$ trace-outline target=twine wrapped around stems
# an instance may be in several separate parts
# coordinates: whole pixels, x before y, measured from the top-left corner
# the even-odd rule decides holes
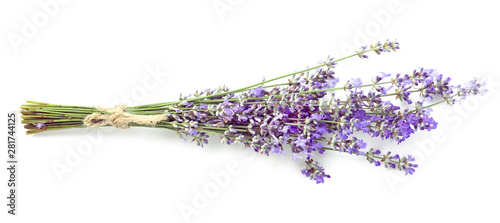
[[[84,122],[85,125],[91,127],[98,127],[102,126],[111,125],[117,128],[122,129],[126,129],[130,128],[129,123],[145,124],[156,125],[157,121],[158,122],[166,119],[166,114],[156,115],[134,115],[123,111],[127,107],[124,105],[115,105],[114,108],[103,108],[98,106],[97,109],[105,112],[109,114],[93,113],[85,117]]]
[[[412,155],[402,156],[388,152],[384,154],[380,150],[372,148],[365,150],[368,144],[358,137],[350,136],[356,132],[361,131],[370,136],[402,142],[417,131],[436,129],[437,123],[430,115],[428,108],[443,103],[454,104],[457,96],[462,98],[484,92],[484,82],[479,79],[472,80],[463,87],[449,84],[451,78],[445,78],[434,69],[419,69],[410,74],[402,75],[398,74],[389,81],[381,81],[392,74],[382,73],[374,77],[371,84],[363,84],[360,78],[347,80],[343,87],[334,87],[340,82],[333,70],[335,64],[339,61],[356,56],[367,58],[366,53],[372,51],[378,54],[399,49],[398,42],[388,41],[372,45],[368,49],[365,45],[353,54],[336,60],[329,57],[316,66],[267,80],[231,91],[225,86],[214,89],[208,88],[186,96],[180,96],[178,101],[149,104],[131,107],[120,105],[110,108],[51,104],[31,101],[20,107],[27,134],[32,134],[50,130],[87,127],[112,126],[123,129],[138,125],[172,130],[185,141],[188,136],[200,146],[207,144],[209,135],[219,136],[222,144],[242,144],[258,153],[265,154],[275,153],[281,155],[285,154],[285,146],[289,146],[294,159],[300,158],[305,160],[305,168],[300,172],[317,183],[323,183],[325,179],[330,177],[319,163],[311,157],[316,154],[322,154],[327,150],[364,157],[371,164],[399,170],[411,175],[418,166]],[[385,97],[394,96],[399,100],[412,105],[413,96],[419,93],[420,100],[414,103],[415,108],[395,106],[390,99],[385,101]],[[335,91],[345,91],[346,99],[335,98]],[[426,105],[427,101],[435,96],[442,97],[441,101]],[[267,83],[288,77],[288,81],[271,85]],[[366,95],[361,88],[371,88]],[[394,93],[387,93],[395,86]]]

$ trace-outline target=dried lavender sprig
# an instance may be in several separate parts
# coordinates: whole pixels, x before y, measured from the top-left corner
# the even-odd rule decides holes
[[[255,150],[259,152],[268,154],[270,150],[276,153],[282,153],[281,149],[276,149],[276,147],[269,149],[269,144],[263,144],[264,147],[260,146],[261,147],[255,147],[254,145]],[[309,142],[305,142],[303,141],[307,138],[296,137],[295,139],[300,141],[296,141],[296,143],[291,145],[294,146],[297,151],[301,150],[296,148],[300,146],[305,145],[305,143],[309,143],[309,148],[315,149],[316,147]],[[436,127],[431,125],[426,124],[422,125],[424,123],[421,121],[417,120],[412,124],[419,128],[424,129],[428,128],[431,129]],[[231,139],[227,138],[225,138],[225,142],[227,142],[231,143]],[[393,108],[389,106],[391,112],[397,110]],[[427,115],[428,114],[422,113],[417,114],[421,116]],[[225,102],[228,105],[232,105],[226,99]],[[297,125],[302,126],[306,124],[299,124],[297,123],[293,125]],[[310,151],[306,151],[306,155],[309,156]],[[414,172],[413,171],[409,169],[408,168],[410,174]],[[405,117],[409,115],[407,110],[406,113]],[[418,117],[414,115],[410,116],[408,117]],[[285,123],[289,125],[291,124],[289,123]],[[259,139],[257,139],[258,143]],[[255,134],[255,131],[254,133],[251,134]],[[292,150],[293,152],[293,147]]]
[[[395,96],[411,105],[410,94],[416,92],[409,89],[417,87],[419,83],[426,83],[419,91],[427,98],[431,95],[439,95],[454,103],[450,91],[449,80],[438,76],[415,72],[412,77],[396,75],[390,82],[395,89],[395,94],[386,94],[391,89],[380,86],[389,82],[380,82],[387,75],[377,76],[373,81],[372,90],[366,94],[359,90],[362,85],[361,79],[350,79],[342,89],[349,92],[347,101],[331,100],[328,104],[319,99],[326,95],[326,91],[339,88],[333,88],[339,82],[331,70],[336,61],[332,59],[327,60],[327,69],[319,69],[321,65],[233,91],[224,86],[214,90],[207,90],[195,93],[195,97],[181,96],[179,101],[126,108],[126,112],[143,115],[167,113],[168,119],[150,127],[164,128],[176,131],[181,138],[192,136],[198,145],[207,144],[208,133],[221,136],[221,142],[229,144],[242,143],[260,153],[268,153],[284,154],[283,145],[290,145],[294,159],[300,157],[306,160],[306,169],[302,172],[318,183],[329,177],[318,163],[312,160],[313,153],[323,154],[325,148],[321,142],[325,133],[337,134],[332,150],[360,155],[367,144],[360,139],[347,137],[356,131],[362,131],[374,137],[389,138],[401,142],[417,130],[432,130],[436,124],[425,109],[417,109],[411,113],[408,109],[403,110],[387,101],[380,99],[385,96]],[[59,108],[49,105],[42,105],[38,108],[26,108],[27,118],[32,120],[25,127],[41,131],[57,128],[61,126],[68,126],[81,119],[78,115],[86,114],[94,108]],[[357,55],[366,59],[365,52],[372,51],[378,53],[398,49],[399,45],[395,42],[372,45],[369,50],[363,49],[348,57]],[[386,167],[396,166],[395,161],[400,156],[385,157],[372,154],[366,157],[371,163],[383,162]],[[293,76],[288,84],[276,84],[271,91],[266,91],[266,83],[286,77]],[[478,92],[481,84],[471,84],[461,90],[464,97]],[[412,174],[416,165],[398,163],[398,168]],[[37,123],[40,114],[47,114],[46,122]],[[423,102],[419,101],[415,105],[422,107]],[[308,74],[314,69],[316,73]],[[209,100],[216,103],[207,104]],[[366,108],[373,112],[365,112]],[[236,93],[239,93],[236,101]]]
[[[49,114],[53,115],[57,114],[75,119],[74,122],[78,122],[80,117],[75,113],[82,114],[79,116],[88,115],[88,110],[92,110],[92,113],[101,112],[92,107],[78,106],[73,106],[53,105],[45,103],[30,101],[27,102],[36,105],[39,109],[34,114],[29,112],[34,110],[29,108],[32,105],[26,105],[22,107],[24,114],[31,114],[36,117],[26,117],[26,119],[33,119],[39,116],[46,118],[42,116]],[[218,89],[216,94],[210,94],[209,97],[214,97],[221,96],[237,92],[241,92],[252,87],[258,86],[276,80],[297,74],[302,73],[325,66],[332,67],[337,62],[360,54],[364,54],[370,51],[374,51],[379,53],[380,47],[379,43],[374,47],[369,50],[365,50],[337,60],[333,60],[333,58],[329,58],[323,63],[317,66],[275,78],[233,91],[229,92],[227,88],[223,87]],[[157,107],[158,104],[148,105],[136,106],[137,109],[147,107],[141,112],[137,112],[138,115],[140,113],[155,114],[163,112],[167,109],[161,107]],[[384,48],[398,46],[397,42],[385,41]],[[39,131],[28,131],[28,134],[43,131],[44,129],[48,129],[52,126],[57,127],[54,125],[48,124],[47,128],[39,128]],[[164,103],[166,105],[176,104],[182,102],[181,101]],[[71,109],[71,113],[64,113],[63,108],[67,108]],[[46,123],[51,123],[56,120],[47,118]],[[78,112],[76,108],[82,108],[87,110]],[[129,112],[133,112],[134,107],[128,109]],[[30,130],[35,126],[27,126]],[[52,108],[61,108],[59,109],[50,109]],[[198,97],[197,100],[203,99]],[[26,124],[34,124],[28,122]],[[41,115],[37,113],[44,113]]]
[[[355,53],[345,57],[335,60],[332,58],[328,57],[326,61],[316,66],[299,71],[288,74],[267,80],[245,87],[235,90],[230,91],[228,90],[213,94],[202,96],[181,100],[174,102],[160,103],[144,105],[136,106],[132,108],[155,107],[181,103],[185,100],[189,102],[196,100],[202,100],[208,98],[224,96],[230,94],[241,92],[251,88],[255,87],[277,80],[298,74],[304,73],[313,70],[326,66],[330,67],[334,66],[337,62],[356,56],[367,58],[366,53],[373,51],[379,54],[382,52],[390,52],[399,49],[399,43],[396,41],[392,41],[386,40],[384,43],[378,42],[375,44],[370,46],[370,49],[366,49],[366,45],[362,51],[356,51]]]

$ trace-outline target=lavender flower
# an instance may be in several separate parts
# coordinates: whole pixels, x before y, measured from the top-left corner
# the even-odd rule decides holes
[[[45,126],[45,123],[36,123],[36,127],[39,129],[40,129]]]
[[[352,78],[351,81],[352,88],[360,88],[360,87],[362,84],[362,82],[360,78],[355,78],[357,79]]]
[[[383,154],[380,150],[368,147],[367,143],[359,137],[354,137],[353,133],[360,132],[367,136],[402,143],[416,132],[436,129],[437,123],[431,116],[431,107],[445,101],[452,106],[458,97],[463,99],[469,96],[485,93],[483,80],[475,79],[464,85],[451,86],[451,78],[444,77],[435,70],[419,68],[408,74],[399,74],[393,75],[382,72],[371,79],[372,84],[363,85],[361,78],[352,78],[339,87],[340,80],[333,70],[338,61],[330,57],[319,62],[316,66],[236,90],[231,90],[224,86],[214,89],[205,89],[186,96],[180,96],[179,101],[139,106],[127,108],[126,112],[138,115],[166,114],[166,118],[156,123],[153,127],[173,130],[184,140],[189,137],[200,146],[207,144],[209,135],[217,135],[223,144],[242,144],[258,153],[268,155],[272,154],[283,155],[289,151],[293,161],[304,160],[305,166],[301,173],[320,184],[330,177],[313,157],[324,154],[327,150],[364,157],[368,162],[378,166],[405,171],[405,174],[413,174],[418,166],[411,155],[403,156],[389,152]],[[347,58],[357,56],[363,59],[368,58],[367,53],[372,51],[377,54],[398,50],[400,44],[394,40],[363,47]],[[66,116],[81,121],[82,110],[88,109],[89,114],[95,112],[95,108],[78,107],[74,113],[69,110],[57,111],[56,116],[66,117],[59,125],[76,125],[73,121],[67,121]],[[36,127],[41,131],[55,127],[55,122],[40,123],[28,121],[27,128],[32,129]],[[46,105],[37,105],[37,107],[25,106],[27,114]],[[335,96],[335,91],[345,91],[346,97],[342,100]],[[289,78],[283,83],[271,85],[266,84],[282,78]],[[401,106],[397,106],[390,100],[391,96],[403,102]],[[426,105],[428,101],[437,98],[442,98],[442,102]],[[53,111],[48,104],[45,113]],[[139,124],[131,123],[132,127]]]
[[[324,168],[317,163],[319,162],[317,162],[312,159],[308,159],[304,162],[306,163],[306,168],[301,171],[303,175],[310,178],[311,180],[315,180],[317,184],[322,183],[324,183],[324,178],[330,178],[330,175],[326,174],[325,175]]]
[[[349,80],[343,88],[348,94],[345,102],[334,98],[327,102],[321,100],[327,93],[321,89],[336,87],[338,80],[330,69],[334,66],[329,66],[325,69],[315,69],[314,73],[303,73],[292,77],[288,86],[268,90],[261,87],[242,92],[238,97],[225,97],[222,103],[217,104],[217,110],[206,115],[215,115],[215,119],[199,120],[216,126],[237,125],[242,131],[225,132],[221,137],[223,141],[230,144],[240,142],[260,153],[268,155],[272,153],[285,154],[284,145],[289,145],[294,160],[305,158],[306,168],[302,170],[303,174],[320,183],[329,177],[319,163],[311,159],[315,153],[323,154],[327,149],[366,157],[368,161],[378,166],[382,165],[388,168],[401,170],[408,174],[413,174],[417,166],[411,156],[381,155],[379,150],[364,151],[368,145],[361,139],[349,136],[355,132],[360,131],[368,135],[401,143],[417,131],[425,130],[429,131],[437,127],[437,123],[430,115],[430,110],[423,106],[424,100],[413,102],[412,95],[419,92],[426,97],[441,96],[450,98],[454,87],[449,84],[450,80],[432,70],[417,69],[411,74],[404,75],[398,74],[389,82],[380,82],[391,75],[382,73],[371,81],[375,84],[369,92],[361,91],[362,81],[358,78]],[[483,84],[476,81],[459,90],[463,96],[478,93]],[[408,104],[415,104],[415,110],[395,106],[383,97],[392,95]],[[201,105],[217,102],[209,99],[197,101]],[[324,136],[331,133],[336,134],[327,141]],[[387,92],[394,88],[396,93],[388,94]],[[270,95],[265,99],[259,99],[264,95]],[[388,87],[380,86],[384,84],[393,84]]]

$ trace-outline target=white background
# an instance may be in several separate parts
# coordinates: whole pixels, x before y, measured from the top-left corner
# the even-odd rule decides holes
[[[420,166],[412,177],[407,177],[381,167],[376,168],[359,157],[330,153],[320,159],[332,178],[319,186],[301,175],[302,162],[290,162],[290,156],[263,156],[249,152],[241,146],[221,145],[215,136],[205,148],[180,141],[175,133],[159,129],[135,128],[127,130],[100,129],[77,129],[26,136],[20,124],[18,133],[19,185],[17,217],[6,214],[7,170],[0,170],[1,222],[87,222],[91,221],[104,222],[252,222],[261,221],[300,222],[329,221],[348,222],[427,221],[490,221],[497,218],[500,197],[498,135],[499,57],[498,8],[489,1],[341,1],[249,1],[245,0],[173,1],[79,1],[59,2],[47,12],[42,5],[50,0],[33,1],[2,1],[0,8],[0,72],[2,80],[2,114],[17,110],[27,99],[62,104],[111,106],[117,103],[132,105],[176,100],[179,94],[224,84],[234,89],[258,82],[264,76],[270,78],[310,66],[329,55],[339,58],[352,52],[349,46],[358,47],[363,43],[397,38],[402,46],[400,51],[378,56],[371,53],[369,60],[352,59],[338,64],[336,71],[342,82],[352,77],[362,77],[365,82],[378,72],[407,73],[418,67],[434,68],[459,84],[475,77],[484,77],[490,84],[490,92],[482,97],[475,97],[453,108],[443,105],[434,109],[439,126],[435,132],[419,132],[399,146],[390,141],[368,140],[371,147],[417,156]],[[233,166],[228,183],[219,186],[209,173],[228,174],[227,165]],[[55,172],[54,166],[65,165],[70,172]],[[6,151],[2,151],[0,160],[6,164]],[[228,10],[217,11],[213,4]],[[81,159],[66,160],[76,154]],[[22,33],[32,25],[31,33]],[[5,115],[0,125],[6,127]],[[181,210],[193,211],[183,215]],[[207,195],[205,188],[212,188]]]

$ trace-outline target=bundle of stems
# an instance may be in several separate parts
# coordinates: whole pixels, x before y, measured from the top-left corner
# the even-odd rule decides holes
[[[386,41],[374,44],[369,47],[364,46],[351,55],[338,59],[328,58],[317,65],[306,69],[259,82],[236,90],[231,90],[224,86],[214,89],[207,89],[185,96],[180,96],[178,101],[150,104],[131,107],[116,107],[112,109],[104,109],[100,107],[61,105],[31,101],[21,106],[22,122],[27,130],[27,135],[52,130],[101,126],[112,126],[123,128],[138,126],[169,129],[175,131],[184,140],[190,136],[200,147],[207,143],[207,135],[217,135],[224,144],[241,143],[257,152],[269,155],[269,153],[285,154],[284,145],[288,145],[294,160],[303,159],[305,163],[304,175],[319,183],[330,177],[313,157],[327,150],[347,153],[366,158],[370,163],[404,171],[408,174],[412,174],[418,166],[411,155],[403,156],[389,152],[382,154],[380,150],[372,148],[366,151],[366,142],[351,135],[355,132],[362,132],[372,137],[378,137],[401,143],[416,131],[435,129],[437,124],[430,115],[431,107],[445,102],[450,105],[469,96],[484,92],[484,82],[476,78],[463,86],[450,84],[450,78],[445,78],[435,70],[419,68],[406,75],[397,74],[389,80],[382,81],[392,75],[383,73],[374,77],[369,84],[363,84],[359,78],[347,80],[343,86],[336,87],[339,81],[332,69],[338,62],[353,57],[368,58],[367,53],[372,52],[379,54],[399,49],[399,43],[395,41]],[[413,109],[396,106],[388,99],[392,98],[413,105]],[[334,95],[336,91],[346,92],[346,98],[342,100]],[[430,103],[437,96],[443,100]],[[420,98],[415,102],[411,101],[416,94]],[[330,138],[325,136],[331,134]]]

